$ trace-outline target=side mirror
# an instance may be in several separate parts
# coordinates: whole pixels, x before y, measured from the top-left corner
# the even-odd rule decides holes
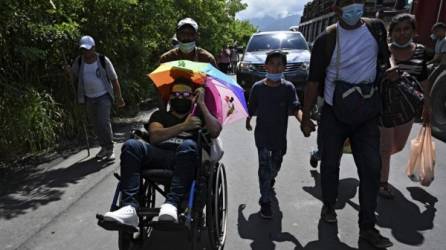
[[[245,49],[243,46],[239,46],[236,48],[238,53],[241,54],[243,54]]]

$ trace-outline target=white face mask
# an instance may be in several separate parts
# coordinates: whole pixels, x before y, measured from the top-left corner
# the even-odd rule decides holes
[[[188,54],[192,52],[194,50],[196,46],[196,42],[194,41],[192,42],[184,43],[180,42],[179,44],[179,48],[183,53]]]
[[[437,38],[435,34],[431,34],[430,37],[432,40],[436,40]]]
[[[400,48],[405,48],[411,45],[413,41],[412,37],[409,41],[403,44],[400,44],[395,41],[392,42],[392,46],[394,46]]]

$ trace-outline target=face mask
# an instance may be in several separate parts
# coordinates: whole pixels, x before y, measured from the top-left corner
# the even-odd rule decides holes
[[[267,79],[274,81],[278,81],[282,79],[283,77],[284,79],[284,77],[283,73],[278,73],[274,74],[270,73],[267,73],[266,76]]]
[[[196,45],[195,41],[191,42],[185,43],[180,42],[179,44],[179,48],[183,53],[188,54],[190,53],[195,49]]]
[[[360,19],[363,15],[364,4],[352,4],[342,8],[342,15],[341,17],[344,22],[351,26],[356,25]]]
[[[430,37],[432,40],[436,40],[437,38],[435,34],[431,34]]]
[[[191,108],[192,104],[192,101],[188,99],[176,98],[174,98],[170,100],[171,109],[179,114],[185,114],[189,112]]]
[[[400,48],[405,48],[409,46],[410,46],[413,41],[412,37],[408,42],[404,44],[400,44],[394,41],[393,43],[392,41],[392,46],[394,46]]]

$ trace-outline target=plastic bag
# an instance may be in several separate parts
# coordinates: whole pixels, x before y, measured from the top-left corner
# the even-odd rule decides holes
[[[406,173],[411,180],[416,182],[420,182],[424,186],[429,186],[434,179],[435,153],[435,143],[432,141],[431,128],[430,126],[423,126],[420,131],[417,137],[411,140],[411,149],[409,161],[407,166]]]
[[[218,136],[217,138],[211,139],[210,156],[210,161],[213,162],[218,162],[222,157],[224,153],[223,148],[222,142],[220,138]]]

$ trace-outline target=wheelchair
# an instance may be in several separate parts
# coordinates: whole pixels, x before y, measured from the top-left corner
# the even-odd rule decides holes
[[[139,218],[139,232],[134,232],[128,228],[119,228],[118,242],[119,250],[142,249],[144,242],[148,240],[153,230],[168,231],[186,231],[190,242],[191,250],[202,249],[202,234],[207,235],[208,249],[217,250],[223,250],[227,232],[227,212],[228,208],[227,197],[227,184],[225,168],[223,164],[219,162],[223,153],[211,155],[213,144],[212,140],[207,136],[205,130],[199,130],[198,137],[199,155],[201,164],[197,166],[194,180],[186,199],[187,203],[178,208],[178,223],[153,220],[158,216],[160,208],[156,206],[157,193],[165,197],[169,191],[173,171],[162,169],[146,169],[141,173],[140,189],[137,197],[140,207],[137,211]],[[120,186],[118,182],[110,211],[117,210],[120,206]],[[132,138],[148,139],[148,133],[141,130],[132,131]],[[109,230],[114,230],[102,216],[97,214],[98,225]],[[115,172],[115,177],[119,180],[120,176]]]

